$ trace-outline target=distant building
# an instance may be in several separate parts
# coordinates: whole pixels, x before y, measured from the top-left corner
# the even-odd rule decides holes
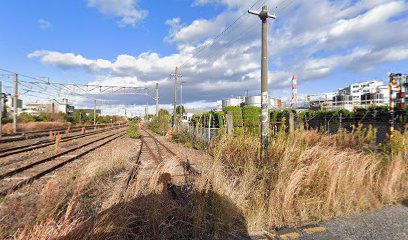
[[[75,109],[75,112],[79,112],[80,111],[84,112],[87,116],[94,113],[94,109]],[[101,110],[99,109],[97,109],[95,110],[97,115],[100,115],[101,114]]]
[[[236,98],[230,98],[222,100],[222,108],[234,106],[242,106],[245,102],[245,98],[243,97],[238,97]]]
[[[250,96],[246,97],[242,97],[232,98],[222,100],[222,108],[228,107],[231,106],[238,106],[242,107],[247,106],[261,107],[261,96]],[[269,107],[272,109],[280,109],[284,107],[283,101],[279,99],[273,98],[269,98]]]
[[[375,81],[370,81],[350,84],[348,87],[339,89],[337,93],[329,93],[314,95],[309,95],[308,100],[310,108],[315,109],[336,110],[345,109],[351,111],[355,108],[367,108],[373,105],[385,106],[389,104],[389,93],[388,86],[384,85],[383,81],[377,81],[373,80]],[[317,97],[318,99],[310,100]]]
[[[64,98],[62,103],[56,102],[46,103],[28,103],[22,111],[33,115],[38,115],[44,113],[57,113],[61,112],[67,114],[72,114],[74,111],[74,106],[68,104],[68,100]]]

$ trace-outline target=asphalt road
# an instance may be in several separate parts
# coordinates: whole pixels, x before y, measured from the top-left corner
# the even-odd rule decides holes
[[[339,218],[323,222],[320,225],[326,228],[326,231],[309,235],[303,235],[299,239],[308,240],[356,240],[408,240],[408,200],[405,200],[402,205],[391,206],[380,210],[348,218]]]

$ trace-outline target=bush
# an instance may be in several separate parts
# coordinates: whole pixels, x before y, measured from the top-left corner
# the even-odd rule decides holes
[[[218,125],[220,129],[224,129],[225,125],[224,123],[225,113],[223,112],[213,112],[213,115],[215,119],[215,122],[219,124]]]
[[[233,123],[234,127],[242,127],[243,125],[243,120],[242,111],[241,107],[235,106],[229,106],[231,107],[226,107],[222,110],[227,114],[229,112],[231,112],[233,116]]]
[[[193,148],[199,150],[206,150],[208,147],[208,143],[201,138],[188,132],[188,131],[184,129],[184,130],[173,132],[172,136],[172,140],[177,143],[180,143],[186,146],[187,147]]]
[[[169,128],[170,115],[168,111],[166,110],[161,109],[158,114],[158,116],[153,117],[153,119],[149,124],[149,128],[155,133],[161,135],[166,135],[170,127]]]
[[[34,117],[31,115],[27,113],[21,113],[19,116],[19,117],[18,121],[23,123],[34,122],[36,121],[35,117]]]
[[[140,132],[139,132],[136,124],[134,123],[130,123],[127,130],[127,134],[129,137],[133,139],[137,139],[141,137],[141,136]]]
[[[259,127],[261,123],[261,108],[256,107],[252,106],[246,106],[242,108],[242,111],[244,126],[249,127]]]

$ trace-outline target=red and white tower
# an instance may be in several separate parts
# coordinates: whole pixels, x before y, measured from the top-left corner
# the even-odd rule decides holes
[[[290,104],[291,107],[298,107],[298,101],[297,84],[297,79],[295,75],[293,75],[292,78],[292,98]]]

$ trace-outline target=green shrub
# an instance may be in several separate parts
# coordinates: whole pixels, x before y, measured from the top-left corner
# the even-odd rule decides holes
[[[224,129],[225,126],[224,121],[225,117],[225,113],[223,112],[213,112],[213,115],[215,119],[215,121],[218,125],[220,129]]]
[[[170,127],[169,128],[170,115],[168,111],[163,109],[161,109],[158,114],[158,116],[153,117],[153,119],[149,124],[149,128],[155,133],[160,135],[164,135],[167,134],[168,131]]]
[[[34,117],[31,115],[27,113],[21,113],[19,116],[19,122],[26,123],[30,122],[34,122],[36,121],[35,117]]]
[[[134,123],[130,123],[127,130],[127,134],[129,137],[133,139],[137,139],[141,137],[141,136],[140,132],[139,132],[136,124]]]
[[[176,132],[172,134],[172,140],[177,143],[180,143],[186,146],[186,147],[193,148],[199,150],[206,150],[208,147],[208,143],[201,138],[192,134],[185,130],[181,130]]]
[[[261,123],[261,108],[252,106],[246,106],[242,108],[243,122],[245,127],[258,127]]]
[[[231,107],[226,107],[222,110],[227,114],[229,112],[231,112],[233,116],[233,126],[236,127],[242,127],[243,125],[243,120],[242,111],[241,107],[235,106],[229,106]]]

